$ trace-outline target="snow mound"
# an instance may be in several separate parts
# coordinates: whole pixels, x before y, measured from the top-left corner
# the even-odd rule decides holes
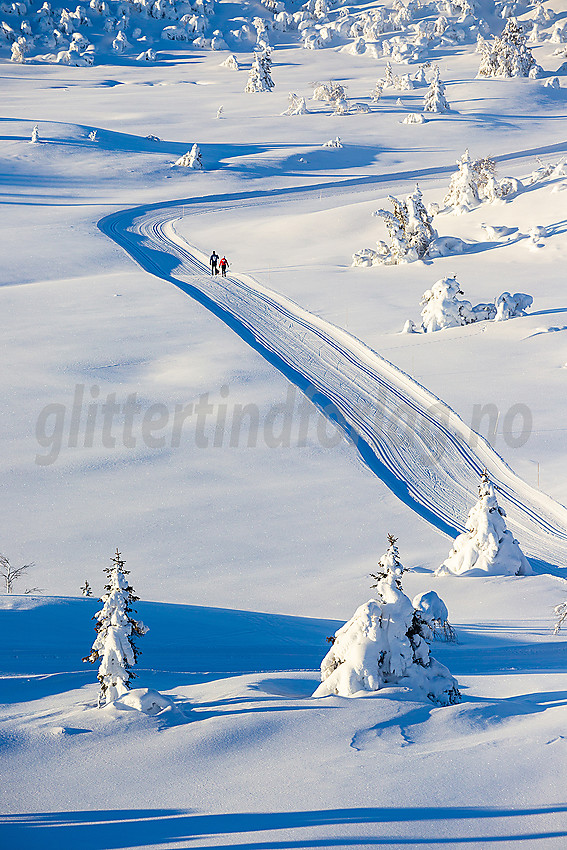
[[[112,703],[113,706],[138,711],[150,716],[155,716],[166,710],[174,710],[174,704],[171,699],[150,688],[138,688],[130,690]]]

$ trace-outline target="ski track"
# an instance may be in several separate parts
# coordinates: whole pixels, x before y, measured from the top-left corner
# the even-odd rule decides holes
[[[351,334],[309,312],[282,295],[268,289],[247,275],[212,278],[205,254],[188,244],[175,230],[174,224],[188,212],[219,210],[219,206],[210,199],[189,199],[120,211],[100,220],[98,227],[128,252],[145,270],[176,285],[210,309],[303,390],[329,418],[339,423],[355,444],[364,462],[383,480],[398,497],[441,530],[454,536],[464,529],[467,514],[477,498],[480,472],[485,468],[496,487],[510,527],[534,566],[545,569],[564,566],[567,553],[567,509],[521,480],[483,438],[471,430],[455,412],[425,388]],[[253,199],[240,196],[234,199],[245,205]]]

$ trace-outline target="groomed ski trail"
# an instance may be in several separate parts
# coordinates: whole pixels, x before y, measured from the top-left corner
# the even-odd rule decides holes
[[[567,509],[519,478],[492,448],[437,397],[353,335],[307,311],[284,296],[266,288],[247,275],[210,276],[205,254],[187,243],[175,230],[175,222],[180,220],[186,208],[182,201],[116,212],[100,221],[98,227],[128,252],[146,271],[173,283],[205,305],[271,361],[316,402],[330,418],[337,420],[355,443],[364,461],[401,499],[443,531],[453,535],[463,530],[468,512],[477,498],[480,474],[485,467],[497,489],[500,504],[505,508],[509,525],[527,556],[544,568],[565,566],[567,554]]]

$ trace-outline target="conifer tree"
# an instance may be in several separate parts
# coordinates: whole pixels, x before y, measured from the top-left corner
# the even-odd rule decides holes
[[[467,212],[472,208],[479,204],[479,198],[476,177],[474,170],[474,166],[467,149],[464,153],[457,161],[458,171],[452,175],[448,192],[444,199],[445,205],[453,208],[454,212],[459,213]]]
[[[85,581],[84,585],[80,588],[83,596],[88,597],[92,597],[92,589],[87,579]]]
[[[427,636],[433,633],[426,605],[416,610],[401,588],[402,567],[394,536],[388,534],[389,550],[379,559],[379,571],[371,577],[376,578],[376,598],[360,606],[350,620],[336,632],[331,641],[333,645],[321,663],[321,683],[312,696],[321,697],[333,694],[344,696],[356,696],[366,691],[377,691],[385,687],[398,686],[408,688],[437,705],[448,705],[460,702],[459,686],[447,668],[430,655]]]
[[[100,660],[98,679],[100,686],[98,701],[98,708],[113,702],[129,690],[131,680],[136,676],[131,669],[137,661],[140,653],[135,643],[135,637],[144,635],[148,630],[142,622],[133,619],[133,605],[138,599],[126,577],[129,573],[125,568],[118,548],[112,560],[112,566],[104,569],[107,576],[106,592],[101,599],[104,607],[93,616],[97,621],[95,628],[97,635],[89,655],[82,660],[94,663]]]
[[[253,58],[248,80],[244,91],[248,93],[271,91],[275,85],[271,77],[271,53],[270,48],[262,51],[256,51]]]
[[[505,520],[506,513],[498,504],[493,486],[486,471],[482,473],[479,489],[479,499],[470,512],[466,524],[466,530],[455,539],[452,549],[444,563],[437,569],[436,575],[532,575],[532,570],[521,549],[518,542],[507,528]]]
[[[526,43],[527,38],[522,27],[514,17],[509,17],[500,37],[496,38],[492,44],[485,44],[481,46],[481,61],[478,73],[478,77],[491,77],[495,76],[512,77],[528,77],[531,69],[536,64],[532,54]]]
[[[425,95],[423,108],[425,112],[438,113],[443,113],[449,111],[450,107],[445,97],[445,86],[440,77],[439,67],[435,66],[433,78]]]

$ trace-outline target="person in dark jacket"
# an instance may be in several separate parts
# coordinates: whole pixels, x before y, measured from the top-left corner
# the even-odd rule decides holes
[[[214,275],[218,274],[218,269],[217,265],[219,260],[219,256],[214,249],[210,258],[209,263],[211,267],[211,274]]]

